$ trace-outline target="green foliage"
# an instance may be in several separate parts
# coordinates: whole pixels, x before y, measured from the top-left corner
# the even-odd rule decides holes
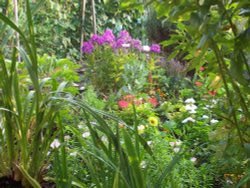
[[[123,75],[122,73],[123,84],[122,91],[126,93],[136,93],[141,92],[147,88],[148,86],[147,80],[148,78],[149,70],[147,64],[148,63],[144,61],[140,61],[136,60],[136,57],[131,57],[124,66]]]
[[[154,65],[157,58],[153,53],[148,54],[141,52],[136,49],[130,48],[124,48],[114,49],[108,45],[99,45],[95,44],[94,51],[90,54],[86,54],[86,65],[87,63],[86,77],[95,88],[98,91],[106,95],[112,93],[112,92],[117,93],[134,93],[146,90],[151,87],[153,83],[147,83],[148,81],[149,74],[154,71],[157,67]],[[149,56],[149,58],[146,57]]]
[[[36,41],[38,49],[38,54],[48,54],[51,56],[56,56],[60,58],[68,57],[72,59],[79,59],[79,51],[80,45],[79,41],[80,35],[80,9],[79,2],[75,0],[73,1],[54,1],[46,0],[41,8],[40,7],[39,14],[34,15],[34,24],[36,25],[35,30]]]
[[[249,123],[250,119],[249,106],[249,77],[250,73],[249,64],[249,47],[242,41],[247,41],[249,37],[249,14],[247,14],[249,7],[249,2],[245,0],[241,1],[216,1],[212,0],[200,1],[170,1],[151,1],[151,2],[159,18],[164,18],[177,24],[176,33],[171,36],[170,40],[163,43],[167,46],[176,43],[178,40],[178,45],[170,56],[172,58],[178,54],[183,53],[186,60],[190,62],[189,70],[194,69],[198,70],[201,66],[206,65],[208,75],[208,79],[212,80],[216,78],[225,85],[222,88],[217,86],[215,90],[221,93],[225,92],[227,99],[221,107],[221,110],[215,112],[224,119],[223,127],[226,127],[230,133],[234,133],[235,138],[234,143],[241,149],[237,155],[243,161],[248,159],[244,150],[244,144],[249,142]],[[223,149],[224,158],[226,154],[233,153],[234,149],[229,146]],[[244,174],[247,170],[249,165],[242,163],[245,169],[238,168],[237,174]],[[227,144],[232,143],[228,136]],[[228,158],[234,159],[233,154]],[[214,84],[208,87],[215,88]],[[229,164],[232,165],[231,161]]]
[[[98,98],[98,97],[95,91],[93,85],[92,87],[91,85],[87,87],[83,94],[83,100],[88,104],[93,107],[97,109],[102,110],[104,109],[106,105],[104,101]]]

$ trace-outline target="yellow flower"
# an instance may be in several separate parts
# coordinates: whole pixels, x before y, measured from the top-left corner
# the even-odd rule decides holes
[[[150,117],[149,116],[148,121],[151,126],[157,126],[158,124],[158,119],[155,117]]]

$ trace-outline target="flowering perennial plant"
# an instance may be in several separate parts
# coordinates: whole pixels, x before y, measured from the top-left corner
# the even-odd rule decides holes
[[[131,48],[140,51],[147,52],[160,53],[161,51],[160,45],[158,44],[153,44],[150,46],[143,46],[141,45],[141,41],[138,39],[133,39],[130,35],[126,30],[122,30],[118,35],[118,37],[115,37],[112,31],[113,30],[107,29],[104,33],[104,34],[100,36],[101,35],[94,34],[89,41],[83,43],[82,49],[83,53],[88,54],[92,54],[95,49],[94,45],[95,46],[103,46],[107,45],[111,47],[115,51],[120,48]]]
[[[94,34],[88,41],[84,42],[82,48],[82,52],[85,54],[87,66],[86,76],[91,80],[93,86],[103,93],[107,94],[111,92],[117,92],[121,89],[128,88],[131,90],[137,89],[142,87],[137,85],[146,85],[149,69],[151,73],[158,55],[161,52],[160,45],[156,44],[152,44],[151,46],[142,46],[140,39],[133,39],[130,35],[126,30],[122,30],[117,36],[114,35],[112,30],[108,29],[101,35]]]

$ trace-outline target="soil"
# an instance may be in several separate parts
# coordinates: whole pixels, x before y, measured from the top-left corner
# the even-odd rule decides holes
[[[8,177],[4,176],[6,177],[1,177],[0,180],[0,188],[26,188],[21,185],[21,182],[17,181],[14,181],[12,178]],[[42,188],[56,188],[56,186],[54,182],[45,182],[45,181],[41,183]]]
[[[11,178],[9,177],[1,177],[0,180],[0,188],[23,188],[23,185],[22,187],[21,182],[15,181]]]

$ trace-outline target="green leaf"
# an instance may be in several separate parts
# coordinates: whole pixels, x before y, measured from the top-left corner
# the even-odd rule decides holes
[[[246,172],[246,175],[241,178],[239,182],[236,186],[236,188],[239,188],[247,183],[249,184],[247,186],[246,184],[246,187],[250,187],[248,186],[250,183],[249,183],[250,179],[250,170],[247,174]]]
[[[18,169],[19,169],[22,174],[28,181],[33,187],[34,188],[42,188],[38,182],[33,178],[32,178],[26,170],[22,165],[16,165]]]
[[[244,69],[243,67],[244,63],[242,57],[239,52],[235,51],[235,56],[236,56],[232,61],[231,59],[231,64],[230,71],[234,79],[238,81],[239,83],[243,85],[247,85],[247,81],[244,76]]]
[[[181,153],[179,151],[179,153],[175,155],[172,161],[167,166],[162,173],[156,182],[155,186],[153,187],[155,188],[159,188],[161,186],[161,182],[170,174],[175,166],[181,159],[185,152]]]

